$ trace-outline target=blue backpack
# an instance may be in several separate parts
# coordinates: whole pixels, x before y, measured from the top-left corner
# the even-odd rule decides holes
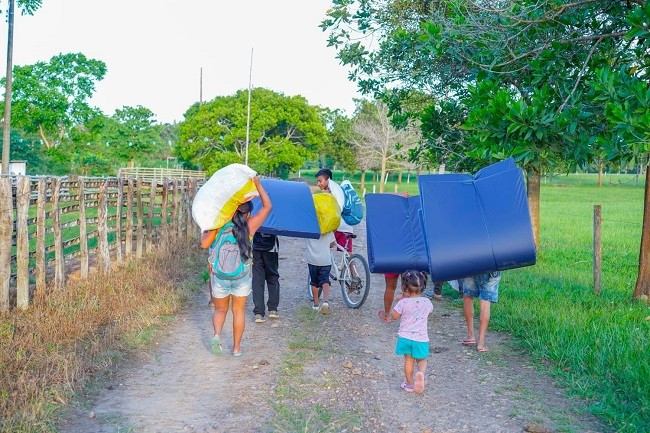
[[[228,222],[219,230],[211,247],[209,260],[212,265],[212,273],[222,280],[234,280],[239,279],[245,276],[246,267],[246,263],[242,261],[239,246],[233,232],[234,223]]]
[[[344,204],[341,216],[346,223],[352,226],[359,224],[362,220],[364,215],[364,209],[362,201],[348,180],[341,182],[340,186],[344,194]]]

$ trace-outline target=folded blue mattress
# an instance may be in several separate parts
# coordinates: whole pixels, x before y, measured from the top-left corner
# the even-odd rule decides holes
[[[272,203],[272,209],[259,231],[263,233],[292,237],[318,239],[321,235],[313,199],[310,188],[306,183],[300,182],[275,179],[262,179],[261,182]],[[253,201],[253,216],[261,209],[261,199],[257,196]]]
[[[511,158],[481,169],[475,175],[461,174],[423,175],[418,178],[422,208],[423,227],[430,273],[432,281],[446,281],[498,270],[504,270],[536,264],[536,255],[523,173]]]
[[[408,198],[394,194],[365,194],[366,210],[367,250],[370,271],[376,273],[399,273],[412,269],[423,271],[429,271],[428,261],[421,217],[421,204],[419,196],[413,196]]]

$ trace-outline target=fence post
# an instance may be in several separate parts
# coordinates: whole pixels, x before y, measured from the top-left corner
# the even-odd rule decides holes
[[[178,208],[177,203],[178,187],[178,183],[176,179],[172,180],[171,196],[170,198],[172,210],[171,208],[170,234],[170,238],[176,239],[177,231]]]
[[[45,230],[46,208],[47,200],[46,191],[49,180],[40,178],[38,182],[37,192],[36,229],[35,266],[36,292],[41,292],[45,290],[46,286],[45,247]]]
[[[143,254],[143,212],[142,189],[142,180],[138,178],[136,181],[136,190],[135,188],[136,197],[136,258],[141,258]]]
[[[169,183],[169,179],[165,177],[163,180],[162,196],[161,211],[162,235],[162,240],[161,245],[165,248],[167,248],[169,244],[169,237],[168,214],[168,205]]]
[[[107,272],[111,267],[109,246],[108,241],[108,212],[107,189],[107,185],[108,181],[104,180],[100,185],[99,189],[98,206],[98,235],[99,269],[102,272]]]
[[[117,182],[116,215],[115,237],[116,251],[116,260],[118,264],[123,263],[122,246],[122,226],[123,196],[123,182],[122,178],[118,178]]]
[[[145,249],[149,252],[153,251],[154,245],[153,220],[154,216],[154,211],[156,192],[157,185],[157,181],[151,179],[150,184],[148,210],[147,233],[147,248]]]
[[[59,290],[63,289],[65,280],[65,260],[63,252],[62,239],[61,216],[59,201],[61,185],[61,178],[53,178],[52,200],[51,215],[53,223],[55,260],[55,289]]]
[[[11,177],[0,177],[0,209],[3,209],[0,213],[0,279],[1,283],[0,290],[0,311],[8,311],[10,298],[9,293],[10,289],[11,267],[11,256],[13,225],[13,207]]]
[[[89,273],[89,259],[88,248],[87,225],[85,202],[85,191],[84,178],[80,176],[77,181],[78,187],[79,217],[80,263],[81,269],[80,267],[81,278],[87,278]]]
[[[125,246],[126,250],[126,257],[130,257],[132,253],[133,249],[133,198],[134,182],[132,177],[129,176],[127,186],[127,200],[126,223],[126,242]]]
[[[16,281],[17,297],[16,302],[19,309],[27,310],[29,303],[29,248],[28,227],[27,223],[29,210],[30,196],[30,178],[25,176],[21,176],[17,178],[16,200],[16,218],[17,222],[16,231],[16,258],[17,276]]]
[[[601,205],[594,205],[594,218],[593,237],[594,241],[593,248],[593,261],[594,283],[594,292],[596,295],[600,295],[602,287],[602,249],[601,226],[602,222],[601,213]]]

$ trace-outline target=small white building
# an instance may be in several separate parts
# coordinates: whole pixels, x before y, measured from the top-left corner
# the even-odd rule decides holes
[[[26,174],[26,161],[22,160],[17,160],[15,161],[10,161],[9,164],[9,174],[16,176],[25,176]],[[2,167],[0,164],[0,174],[2,174]]]

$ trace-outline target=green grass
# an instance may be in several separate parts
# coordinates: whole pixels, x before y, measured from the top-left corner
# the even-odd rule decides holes
[[[520,344],[529,350],[533,358],[550,371],[569,393],[585,400],[590,411],[603,419],[616,432],[633,432],[650,431],[650,337],[649,306],[631,300],[637,274],[643,205],[643,188],[628,185],[596,187],[565,184],[561,187],[547,182],[541,188],[541,243],[536,266],[504,272],[500,300],[493,312],[490,329],[511,332]],[[602,205],[602,236],[603,244],[602,295],[596,296],[593,292],[593,207],[596,203]]]

